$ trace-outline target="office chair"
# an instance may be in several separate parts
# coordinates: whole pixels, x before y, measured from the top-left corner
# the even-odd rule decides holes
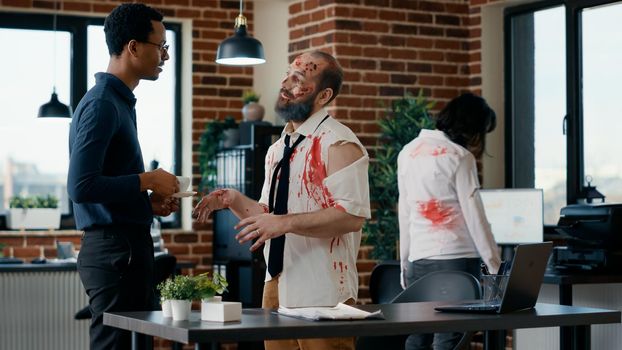
[[[384,261],[377,264],[373,269],[370,276],[369,285],[369,291],[371,300],[373,304],[386,304],[391,303],[393,299],[403,291],[400,282],[400,265],[399,261]],[[400,335],[396,336],[370,337],[360,337],[357,339],[356,350],[371,350],[384,349],[388,350],[397,349],[403,349],[407,335]]]
[[[172,255],[166,254],[159,254],[154,257],[154,289],[160,283],[165,280],[170,276],[174,274],[176,265],[176,257]],[[74,315],[74,319],[78,320],[87,319],[91,319],[92,314],[91,313],[88,305],[81,309]],[[157,300],[159,300],[159,291],[155,290],[156,294]]]
[[[381,304],[390,303],[397,295],[403,291],[403,290],[400,284],[400,265],[399,261],[383,261],[375,266],[371,273],[369,283],[369,291],[371,300],[373,304]]]
[[[417,280],[396,296],[390,303],[422,302],[429,301],[453,301],[475,299],[480,299],[481,294],[480,283],[473,275],[460,271],[436,271],[428,274]],[[406,339],[409,335],[397,335],[399,336],[379,337],[361,337],[357,340],[356,349],[361,350],[384,349],[404,349]],[[462,337],[460,341],[454,349],[463,349],[469,344],[474,332],[467,332]],[[396,281],[399,287],[399,273]],[[370,294],[371,292],[371,279],[370,281]]]

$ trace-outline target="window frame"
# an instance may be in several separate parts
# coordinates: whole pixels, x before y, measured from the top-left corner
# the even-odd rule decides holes
[[[95,17],[64,15],[56,14],[56,30],[72,33],[70,72],[70,94],[69,101],[74,111],[87,90],[87,61],[87,30],[89,25],[98,25],[103,26],[105,17]],[[175,74],[174,101],[174,124],[175,128],[174,135],[174,173],[181,174],[182,167],[182,150],[181,95],[182,77],[181,73],[182,31],[182,24],[164,21],[166,29],[174,33],[176,44],[174,54],[178,57],[174,69]],[[46,13],[0,12],[0,28],[32,30],[46,30],[53,31],[53,24],[54,14]],[[70,199],[69,214],[63,214],[61,218],[61,229],[75,229],[75,221],[73,215],[73,208]],[[181,211],[173,214],[175,219],[162,223],[162,228],[181,228]],[[7,229],[6,220],[6,214],[0,212],[0,229]]]
[[[567,168],[566,169],[566,198],[567,204],[576,203],[585,189],[584,178],[584,160],[583,117],[582,68],[581,64],[582,60],[582,19],[580,14],[583,9],[621,2],[618,0],[547,0],[506,8],[504,12],[504,59],[505,113],[507,120],[505,128],[505,179],[506,187],[516,187],[515,170],[515,146],[516,136],[514,132],[515,117],[513,96],[515,91],[514,86],[512,60],[512,48],[513,40],[511,28],[513,17],[530,13],[558,6],[565,5],[566,67],[566,114],[565,119]]]

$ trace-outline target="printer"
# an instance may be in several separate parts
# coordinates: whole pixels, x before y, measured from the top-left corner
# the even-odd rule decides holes
[[[553,251],[550,264],[557,269],[590,270],[606,270],[615,268],[616,264],[621,263],[622,251],[622,203],[615,204],[609,203],[601,203],[597,204],[572,204],[561,209],[559,221],[556,230],[566,242],[566,246],[556,247]]]

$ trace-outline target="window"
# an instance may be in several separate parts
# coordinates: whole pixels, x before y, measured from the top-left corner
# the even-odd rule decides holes
[[[622,109],[615,101],[615,82],[622,78],[615,65],[621,59],[622,27],[618,20],[622,14],[620,2],[594,8],[589,6],[601,5],[607,1],[568,0],[564,1],[547,1],[510,8],[506,12],[506,114],[509,118],[506,136],[506,184],[510,187],[535,187],[544,189],[544,224],[556,225],[561,207],[579,200],[586,184],[585,177],[589,174],[593,179],[592,183],[611,200],[622,200],[622,161],[612,156],[613,150],[622,149],[622,140],[616,139],[613,131],[622,128],[622,121],[617,118]]]
[[[619,85],[622,80],[622,72],[620,65],[622,58],[622,2],[582,10],[582,28],[581,39],[582,43],[583,101],[584,175],[592,178],[592,185],[596,185],[601,193],[605,194],[607,202],[622,202],[622,158],[618,154],[622,149],[622,138],[618,135],[622,127],[622,105],[620,101]]]
[[[70,214],[68,195],[66,189],[66,178],[69,155],[67,144],[70,119],[37,118],[38,107],[49,101],[54,87],[61,103],[68,104],[70,95],[70,55],[71,35],[67,32],[56,32],[41,30],[29,30],[0,28],[0,41],[7,47],[20,48],[0,57],[0,89],[3,95],[3,107],[6,111],[0,114],[0,183],[2,189],[3,199],[0,205],[0,213],[7,209],[10,197],[18,195],[43,195],[52,194],[59,198],[63,214]],[[36,45],[23,45],[23,43],[39,43]]]
[[[175,74],[176,56],[171,53],[170,58],[165,64],[158,80],[154,81],[142,80],[134,92],[137,99],[136,109],[137,119],[137,128],[145,164],[147,168],[152,160],[157,160],[161,168],[171,172],[175,172],[174,142],[175,134],[175,119],[170,117],[175,113]],[[95,85],[95,73],[105,71],[108,64],[108,54],[103,27],[99,25],[89,25],[87,35],[88,47],[87,51],[88,67],[87,73],[88,81],[87,86],[88,90]],[[175,46],[175,32],[167,30],[166,37],[172,51]]]
[[[8,207],[9,197],[13,195],[38,195],[53,194],[60,198],[63,215],[63,228],[73,227],[72,207],[66,191],[66,181],[69,158],[68,145],[69,120],[55,119],[40,119],[36,117],[39,106],[49,100],[54,84],[60,101],[75,108],[87,89],[94,85],[94,73],[105,70],[108,62],[108,54],[103,31],[103,19],[66,16],[57,16],[57,32],[52,31],[53,15],[0,13],[0,41],[8,47],[20,48],[0,57],[0,89],[4,96],[3,103],[7,112],[0,115],[0,185],[3,195],[0,205],[0,228],[5,227],[3,209]],[[177,58],[181,51],[178,42],[181,26],[166,23],[170,58],[165,64],[163,72],[157,82],[142,81],[134,91],[138,101],[136,106],[138,122],[138,132],[146,169],[150,167],[152,160],[157,160],[161,168],[176,174],[181,173],[181,129],[179,76],[181,71],[180,62]],[[179,214],[164,218],[165,227],[180,227]]]

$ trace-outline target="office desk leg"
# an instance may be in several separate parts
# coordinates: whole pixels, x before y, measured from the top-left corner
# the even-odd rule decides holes
[[[152,350],[153,348],[153,337],[135,332],[131,332],[131,348],[134,350]]]
[[[494,350],[505,349],[506,337],[506,330],[496,330],[494,331],[484,331],[484,350]]]
[[[589,350],[591,346],[591,334],[590,325],[581,326],[567,327],[573,329],[571,330],[572,346],[571,350]]]
[[[559,284],[559,303],[562,305],[566,305],[571,306],[573,302],[573,292],[571,284]],[[570,349],[573,343],[572,333],[574,327],[560,327],[560,349]]]

